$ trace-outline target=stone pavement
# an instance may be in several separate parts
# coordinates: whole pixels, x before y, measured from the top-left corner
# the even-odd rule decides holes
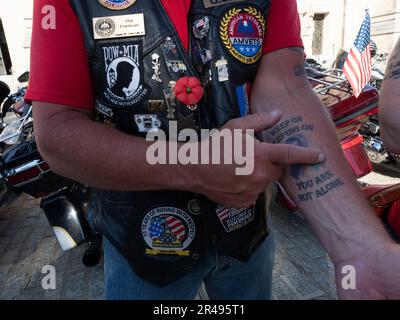
[[[61,252],[46,219],[39,206],[39,201],[24,195],[11,200],[0,208],[0,299],[64,299],[103,299],[104,295],[102,267],[86,268],[81,262],[84,247],[65,253]],[[277,247],[276,264],[274,274],[274,299],[335,299],[335,293],[333,282],[333,268],[324,250],[315,238],[303,219],[295,214],[290,214],[278,207],[274,215],[274,225]],[[57,290],[42,290],[41,284],[43,277],[42,268],[48,264],[56,267]]]
[[[24,194],[9,200],[0,207],[0,299],[52,300],[59,299],[71,299],[75,300],[90,299],[104,299],[103,273],[102,266],[87,269],[81,262],[84,246],[66,253],[61,251],[44,214],[39,207],[39,201]],[[276,260],[273,277],[273,299],[336,299],[336,295],[334,283],[334,269],[325,251],[301,215],[289,213],[280,207],[275,208],[273,218],[273,224],[277,245]],[[40,272],[45,265],[51,265],[56,267],[56,277],[57,281],[56,290],[43,290],[41,286],[42,279],[45,275]],[[382,183],[389,183],[394,181],[381,176]],[[375,176],[367,178],[377,181]]]

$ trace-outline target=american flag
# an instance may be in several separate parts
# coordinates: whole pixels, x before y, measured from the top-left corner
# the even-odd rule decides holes
[[[221,206],[221,207],[218,208],[217,211],[218,216],[221,222],[225,222],[229,215],[229,213],[230,209]]]
[[[195,24],[195,28],[198,29],[203,28],[201,27],[205,26],[205,21],[206,20],[202,19],[200,20],[196,23]]]
[[[372,66],[371,60],[370,37],[370,30],[371,22],[370,17],[368,11],[366,11],[366,15],[356,39],[350,51],[346,60],[343,68],[343,72],[351,85],[353,89],[356,98],[360,95],[362,91],[371,78]]]
[[[153,220],[149,229],[150,236],[154,239],[155,238],[161,238],[164,236],[166,236],[166,239],[172,240],[172,238],[166,235],[168,229],[179,241],[183,240],[186,234],[185,227],[182,222],[178,219],[172,216],[159,216]]]

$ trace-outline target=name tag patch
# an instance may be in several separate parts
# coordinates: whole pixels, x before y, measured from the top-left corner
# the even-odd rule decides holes
[[[94,40],[128,37],[143,36],[145,35],[145,29],[144,16],[141,12],[140,14],[136,14],[116,16],[94,18],[93,19]]]

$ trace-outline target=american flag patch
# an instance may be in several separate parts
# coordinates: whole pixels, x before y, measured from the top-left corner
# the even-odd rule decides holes
[[[248,224],[254,220],[254,216],[255,206],[251,206],[247,208],[242,209],[238,209],[228,208],[221,205],[216,208],[217,215],[225,230],[225,231],[229,233],[233,231],[241,228]]]

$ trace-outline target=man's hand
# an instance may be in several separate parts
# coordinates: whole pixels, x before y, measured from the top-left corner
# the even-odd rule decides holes
[[[280,179],[284,173],[287,166],[293,164],[314,164],[322,162],[324,158],[320,151],[314,149],[285,144],[273,144],[261,142],[252,136],[251,141],[254,145],[254,169],[252,173],[248,175],[237,175],[235,172],[237,168],[237,164],[205,165],[199,167],[197,171],[197,182],[196,191],[206,196],[216,202],[234,208],[245,208],[255,203],[258,197],[267,187],[272,181]],[[220,136],[224,130],[231,130],[240,129],[242,132],[242,147],[250,138],[245,134],[246,129],[254,129],[255,133],[260,133],[276,125],[281,118],[281,112],[276,111],[271,113],[260,113],[237,119],[232,120],[225,125],[217,135]],[[234,149],[229,145],[229,150],[233,153]],[[224,150],[221,150],[221,156]]]
[[[366,299],[370,300],[383,299],[400,299],[400,246],[396,244],[391,245],[386,245],[382,247],[372,247],[370,250],[359,256],[341,263],[336,266],[337,291],[340,299]],[[355,273],[343,272],[345,266],[350,266]],[[355,286],[349,289],[349,285]],[[351,280],[355,282],[352,285]],[[351,279],[352,275],[355,279]]]

